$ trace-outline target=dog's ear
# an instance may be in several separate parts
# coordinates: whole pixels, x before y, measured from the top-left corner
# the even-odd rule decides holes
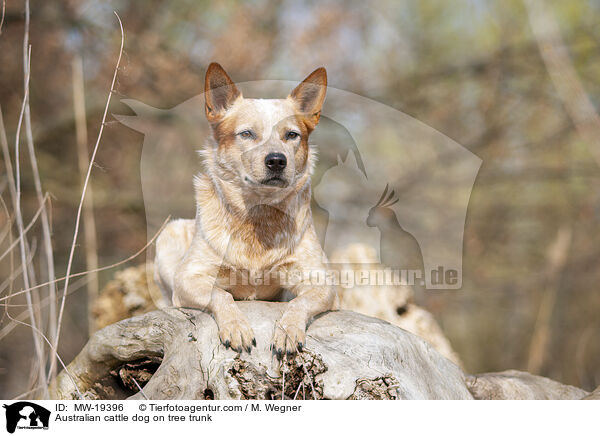
[[[289,97],[293,99],[299,111],[305,115],[314,128],[319,120],[322,106],[325,99],[327,84],[327,74],[325,68],[321,67],[314,71],[299,84],[291,93]]]
[[[234,103],[237,98],[241,97],[241,93],[219,63],[211,63],[207,70],[205,78],[205,108],[207,120],[212,123],[220,120],[228,108]]]

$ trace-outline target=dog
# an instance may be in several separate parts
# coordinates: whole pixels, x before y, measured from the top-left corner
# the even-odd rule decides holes
[[[287,305],[280,320],[276,325],[270,347],[280,360],[284,354],[293,355],[304,346],[307,323],[316,315],[337,308],[339,303],[335,289],[328,285],[314,285],[306,272],[324,274],[326,259],[312,223],[310,178],[316,161],[316,150],[308,142],[309,136],[318,124],[327,88],[327,74],[325,68],[318,68],[305,79],[284,99],[246,99],[222,67],[214,62],[208,67],[205,77],[205,115],[211,127],[212,137],[200,152],[205,170],[194,178],[195,197],[197,212],[194,220],[181,219],[169,222],[156,241],[155,279],[162,291],[171,296],[173,306],[199,308],[210,313],[217,322],[221,343],[237,352],[250,351],[256,342],[253,330],[234,300],[275,300],[285,287],[295,296]],[[256,284],[242,278],[262,274],[274,279]],[[281,277],[296,277],[289,281]]]

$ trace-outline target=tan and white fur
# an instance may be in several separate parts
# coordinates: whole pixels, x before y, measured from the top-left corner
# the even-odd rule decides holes
[[[168,224],[157,240],[155,279],[163,291],[171,296],[174,306],[199,308],[211,313],[217,323],[222,344],[239,352],[251,350],[256,341],[250,324],[234,300],[275,300],[284,287],[296,296],[287,305],[281,319],[274,328],[271,349],[281,359],[284,353],[293,354],[305,344],[305,331],[310,318],[337,307],[337,296],[332,286],[311,283],[306,272],[325,273],[324,255],[314,229],[310,207],[311,195],[310,178],[316,158],[315,152],[308,142],[309,136],[318,123],[326,92],[327,78],[325,68],[316,69],[284,99],[245,99],[221,66],[213,62],[208,68],[205,79],[205,112],[214,136],[201,153],[206,171],[194,179],[197,211],[195,220],[176,220]],[[288,277],[295,273],[296,281],[285,283],[275,280],[260,284],[241,281],[242,274],[275,273],[281,277]]]

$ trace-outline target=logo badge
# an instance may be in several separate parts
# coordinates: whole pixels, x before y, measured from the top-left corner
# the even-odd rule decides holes
[[[6,429],[10,434],[14,433],[16,429],[48,429],[51,412],[43,407],[34,403],[25,401],[21,401],[8,405],[4,405],[6,417]]]

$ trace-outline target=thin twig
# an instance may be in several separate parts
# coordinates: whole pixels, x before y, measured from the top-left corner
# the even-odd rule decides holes
[[[306,362],[303,362],[302,367],[310,383],[313,396],[313,400],[317,400],[315,389],[312,379],[310,376],[310,375],[304,364]]]
[[[2,292],[6,286],[9,288],[9,294],[7,302],[5,306],[3,315],[2,320],[3,321],[5,316],[9,318],[8,308],[10,300],[12,287],[14,281],[21,273],[24,267],[15,268],[13,261],[12,251],[11,253],[11,272],[8,278],[3,283],[0,287],[0,292]],[[34,256],[34,252],[33,251],[29,253],[30,257],[26,260],[30,264]],[[30,310],[26,309],[23,313],[28,314]],[[26,303],[25,305],[27,308],[28,306]]]
[[[26,288],[31,288],[30,276],[26,260],[28,256],[23,233],[23,221],[21,209],[20,156],[20,134],[24,117],[25,110],[29,92],[29,79],[30,81],[29,66],[25,70],[25,91],[17,126],[15,137],[15,157],[16,201],[15,213],[16,217],[20,240],[21,261],[23,266],[23,280]],[[29,309],[30,317],[32,325],[32,332],[40,379],[37,381],[42,384],[46,384],[46,376],[43,369],[44,367],[44,358],[43,345],[35,331],[38,331],[36,317],[33,306],[31,291],[26,293],[26,298]],[[27,0],[26,5],[25,38],[28,38],[29,9]],[[30,58],[30,47],[28,58]]]
[[[16,187],[11,159],[6,131],[4,124],[1,106],[0,104],[0,145],[2,149],[3,156],[5,165],[8,184],[13,204],[13,208],[17,207],[16,206]]]
[[[154,241],[159,235],[170,219],[170,216],[169,216],[150,241],[142,247],[139,251],[132,255],[127,258],[113,264],[107,266],[101,267],[93,271],[85,271],[69,275],[69,278],[74,278],[83,276],[91,273],[104,271],[110,269],[117,267],[130,261],[142,254]],[[7,297],[0,298],[0,302],[1,302],[9,298],[29,292],[30,290],[40,288],[48,285],[48,282],[37,285],[34,287],[22,290],[14,293]],[[66,280],[67,276],[57,279],[53,280],[53,283],[57,283]]]
[[[39,207],[34,216],[29,223],[23,230],[23,234],[18,237],[14,242],[13,241],[1,256],[0,254],[0,261],[18,244],[25,235],[31,228],[35,223],[42,212],[42,207]],[[48,199],[48,194],[46,194],[43,199],[44,204]]]
[[[78,208],[74,233],[67,265],[66,277],[59,311],[57,327],[57,332],[54,344],[55,349],[58,345],[62,324],[62,320],[67,292],[73,260],[79,229],[83,205],[86,195],[86,193],[95,159],[99,146],[103,131],[110,103],[117,77],[119,65],[122,57],[124,42],[124,35],[123,26],[120,18],[116,11],[114,13],[118,20],[121,33],[121,41],[118,59],[115,67],[112,81],[105,108],[100,128],[96,142],[88,167]],[[55,369],[51,365],[49,374]]]
[[[302,379],[300,384],[299,384],[297,389],[293,398],[293,400],[296,400],[298,394],[300,390],[300,388],[304,386],[304,382]]]
[[[22,265],[18,268],[14,268],[14,267],[10,269],[11,273],[7,279],[0,286],[0,294],[7,288],[9,289],[9,293],[8,299],[12,296],[10,292],[12,289],[12,284],[15,278],[21,274],[23,268]],[[29,251],[29,256],[27,260],[28,264],[30,264],[34,256],[33,251]]]
[[[70,295],[83,287],[87,285],[87,278],[83,277],[71,285],[69,290],[68,295]],[[3,327],[0,331],[0,341],[8,335],[17,325],[12,321]],[[26,310],[13,317],[13,318],[17,320],[22,321],[27,317],[27,310]],[[50,303],[50,297],[46,296],[40,303],[40,307],[44,307]],[[20,305],[4,303],[0,303],[0,305],[5,306],[5,311],[10,307],[21,307],[27,305]]]
[[[41,386],[34,388],[18,395],[12,398],[12,401],[15,401],[23,398],[27,398],[28,396],[34,392],[35,392],[40,390],[44,388]]]
[[[56,356],[63,369],[75,387],[76,390],[80,399],[84,399],[80,391],[77,384],[72,376],[68,370],[65,364],[58,353],[55,347],[51,343],[43,332],[42,332],[31,324],[20,321],[13,318],[9,316],[10,319],[15,322],[29,327],[36,332],[43,338],[50,348],[51,350]],[[47,384],[43,387],[47,395]]]
[[[24,76],[28,78],[24,82],[24,124],[26,141],[28,149],[36,193],[39,205],[42,207],[41,219],[42,223],[42,231],[46,256],[46,262],[48,270],[48,280],[55,278],[54,269],[54,263],[48,217],[43,196],[35,152],[33,144],[33,137],[31,124],[30,103],[30,94],[29,90],[31,77],[31,45],[29,41],[30,21],[30,4],[29,0],[25,0],[25,22],[23,40],[23,66]],[[44,369],[46,365],[46,357],[44,353],[44,347],[41,346],[42,355],[38,357],[38,361],[40,378],[39,382],[45,387],[47,384]],[[41,326],[42,321],[42,317],[39,306],[39,296],[38,291],[31,293],[31,298],[33,302],[34,315],[36,319],[36,323]],[[34,280],[33,266],[31,264],[27,267],[31,268],[30,276],[30,280]],[[50,294],[55,293],[54,287],[50,285]],[[45,397],[47,397],[47,389],[44,390]],[[54,327],[50,326],[50,330],[54,332]]]
[[[149,400],[149,399],[144,392],[142,388],[138,383],[136,379],[133,376],[132,379],[137,387],[144,398],[144,399]]]
[[[283,369],[282,374],[282,395],[281,399],[284,400],[285,398],[285,364],[282,369]]]
[[[16,204],[16,189],[13,177],[12,166],[8,149],[8,145],[6,133],[4,127],[1,106],[0,109],[0,142],[3,154],[5,158],[7,171],[7,178],[9,182],[9,187],[11,190],[11,196],[13,201],[13,205]],[[14,252],[10,251],[9,271],[15,271]],[[13,277],[11,273],[10,276],[6,282],[9,289],[13,289]],[[9,240],[9,244],[12,244],[12,223],[10,223]],[[9,309],[5,308],[5,313],[3,314],[2,321],[4,320],[4,316],[8,316],[7,310]],[[8,209],[3,199],[3,203],[8,213]],[[4,290],[0,289],[0,293]]]
[[[52,244],[50,222],[43,192],[35,151],[33,139],[30,109],[29,98],[30,93],[26,92],[27,97],[25,102],[24,123],[30,162],[37,199],[41,209],[41,214],[42,234],[46,264],[47,279],[52,280],[56,276],[55,272],[53,248]],[[56,306],[55,302],[56,288],[54,284],[49,284],[48,289],[52,303],[49,308],[49,335],[52,340],[56,335]],[[24,68],[27,68],[27,73],[30,77],[30,60],[24,50]],[[24,39],[24,48],[29,44],[28,35],[28,31]],[[27,0],[26,5],[28,15],[29,4]],[[26,85],[29,86],[29,80]],[[42,365],[45,366],[45,361]]]

